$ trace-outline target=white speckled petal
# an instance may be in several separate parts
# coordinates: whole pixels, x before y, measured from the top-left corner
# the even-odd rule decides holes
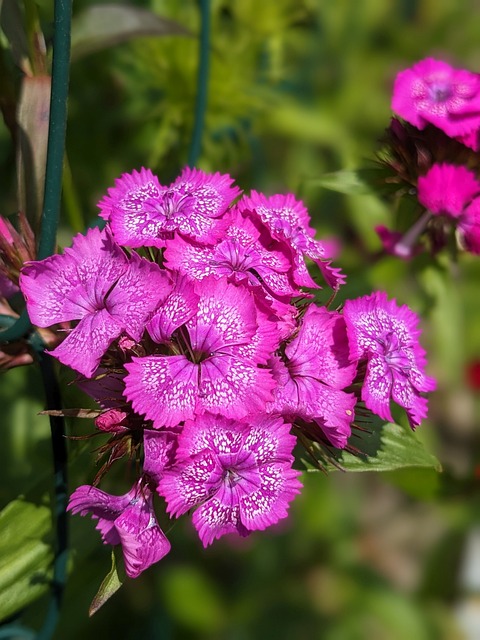
[[[177,356],[153,356],[141,358],[133,358],[132,362],[124,365],[129,373],[125,379],[125,397],[132,402],[133,409],[148,419],[152,420],[155,428],[172,427],[187,419],[192,418],[194,414],[198,395],[198,365],[191,362],[183,355]]]

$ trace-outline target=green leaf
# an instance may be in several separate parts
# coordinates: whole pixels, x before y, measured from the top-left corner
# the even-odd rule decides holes
[[[89,615],[93,616],[103,605],[109,599],[118,591],[125,581],[126,577],[122,561],[120,560],[118,568],[117,566],[116,553],[118,554],[119,548],[115,546],[112,550],[112,566],[110,571],[101,584],[98,591],[91,604],[89,610]]]
[[[159,36],[178,35],[187,36],[192,35],[190,31],[181,25],[171,20],[165,19],[150,11],[136,7],[117,4],[110,4],[106,5],[92,5],[76,17],[72,22],[71,56],[73,60],[100,50],[122,43],[139,36]]]
[[[371,193],[371,189],[361,177],[358,171],[343,170],[330,173],[326,173],[319,177],[308,181],[308,187],[317,186],[341,193],[350,195],[351,194],[367,194]]]
[[[7,618],[25,606],[48,590],[50,584],[53,553],[51,546],[45,540],[51,529],[51,515],[50,510],[47,506],[34,504],[21,499],[17,499],[8,504],[0,513],[0,620]]]
[[[346,450],[337,450],[332,448],[327,451],[315,445],[314,454],[322,467],[328,470],[333,470],[339,467],[347,471],[390,471],[410,467],[430,468],[441,472],[441,465],[435,457],[425,449],[424,445],[420,442],[410,428],[391,423],[382,424],[380,420],[373,419],[368,427],[368,432],[355,430],[349,440],[349,446],[355,449],[355,454]],[[317,470],[311,460],[307,457],[302,460],[308,470]]]

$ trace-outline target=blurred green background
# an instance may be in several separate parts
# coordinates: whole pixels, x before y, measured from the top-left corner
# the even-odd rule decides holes
[[[430,373],[438,378],[438,390],[431,398],[430,417],[417,434],[442,462],[443,473],[412,469],[381,474],[306,473],[303,493],[292,506],[288,522],[242,541],[220,540],[205,552],[186,518],[171,530],[172,553],[139,579],[129,582],[90,620],[87,609],[110,565],[110,551],[102,545],[90,519],[71,518],[72,548],[71,570],[56,640],[101,637],[130,640],[169,639],[230,640],[312,638],[327,640],[450,640],[480,637],[480,534],[478,489],[480,482],[479,414],[480,316],[478,258],[466,255],[453,265],[445,259],[404,262],[377,254],[381,247],[372,227],[389,223],[392,205],[374,194],[329,174],[371,166],[379,139],[389,122],[391,89],[396,72],[430,55],[480,72],[480,4],[473,0],[268,0],[212,1],[212,35],[208,103],[199,167],[231,174],[244,191],[294,192],[305,201],[320,237],[338,237],[342,249],[337,261],[349,278],[338,299],[360,295],[381,288],[421,314]],[[71,180],[66,184],[59,241],[61,245],[96,218],[96,203],[121,173],[148,166],[166,183],[174,179],[186,163],[193,127],[198,58],[199,6],[194,0],[147,0],[130,4],[152,10],[189,28],[193,36],[140,37],[72,60],[67,148]],[[0,507],[22,494],[39,505],[51,482],[48,418],[36,414],[44,406],[38,375],[32,367],[5,372],[1,377],[2,443],[0,450]],[[16,210],[14,150],[5,127],[0,130],[0,177],[4,216]],[[71,488],[92,481],[95,472],[91,452],[98,441],[71,441]],[[38,629],[48,600],[43,596],[26,609],[25,620]],[[45,34],[51,33],[52,2],[38,1]],[[78,406],[79,397],[65,379],[65,406]],[[75,0],[74,17],[77,21],[93,2]],[[71,422],[70,434],[88,433],[90,424]],[[121,469],[118,477],[128,485],[128,473]]]

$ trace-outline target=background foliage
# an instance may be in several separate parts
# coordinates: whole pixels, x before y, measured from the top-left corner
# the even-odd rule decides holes
[[[188,522],[176,523],[171,554],[144,576],[128,584],[89,621],[88,606],[110,566],[109,550],[101,545],[90,520],[73,517],[71,570],[57,638],[79,639],[88,634],[126,639],[173,638],[221,639],[314,637],[328,640],[453,639],[462,637],[461,626],[475,613],[473,596],[480,582],[465,575],[465,563],[473,562],[468,550],[478,530],[480,465],[478,426],[480,346],[478,288],[480,269],[478,259],[464,255],[456,265],[420,258],[410,263],[379,256],[380,246],[372,227],[388,222],[391,206],[355,177],[354,170],[371,165],[378,140],[388,123],[391,86],[397,71],[430,54],[473,70],[480,70],[480,11],[474,0],[404,0],[386,3],[379,0],[275,0],[212,1],[212,45],[207,114],[199,166],[204,170],[230,173],[241,187],[271,193],[291,190],[305,200],[320,236],[339,238],[342,249],[338,263],[349,276],[345,296],[352,297],[380,288],[423,315],[424,345],[429,353],[430,371],[440,383],[431,401],[430,419],[417,434],[443,464],[443,474],[422,468],[374,473],[304,474],[304,493],[295,501],[288,523],[240,542],[221,541],[204,553]],[[186,163],[193,125],[198,57],[199,10],[196,1],[148,0],[134,3],[186,27],[185,35],[141,36],[99,50],[74,48],[82,38],[82,21],[93,2],[76,0],[67,141],[68,169],[59,242],[67,245],[72,235],[94,221],[97,202],[119,174],[147,165],[167,184]],[[25,573],[24,559],[29,553],[48,565],[50,534],[46,515],[51,477],[47,418],[37,415],[43,403],[40,382],[33,367],[9,371],[1,377],[2,443],[0,450],[0,507],[21,496],[31,504],[31,513],[22,527],[24,542],[7,525],[11,512],[0,513],[0,586],[11,595],[0,606],[3,619],[18,611],[20,591],[35,588],[25,602],[45,590]],[[0,176],[3,216],[16,210],[14,150],[5,126],[0,129]],[[70,441],[71,486],[92,481],[94,441]],[[18,539],[18,563],[2,572],[1,549]],[[36,628],[44,616],[45,596],[26,609],[24,619]],[[38,1],[43,33],[51,33],[51,2]],[[86,405],[65,380],[65,406]],[[79,420],[68,425],[71,435],[89,431]],[[27,525],[44,537],[34,545]]]

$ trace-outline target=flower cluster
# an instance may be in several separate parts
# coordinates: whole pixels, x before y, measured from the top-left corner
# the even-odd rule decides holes
[[[410,228],[390,230],[383,226],[376,229],[387,252],[408,259],[422,249],[421,238],[427,242],[431,251],[435,252],[447,245],[455,232],[456,242],[462,249],[476,254],[480,254],[480,75],[463,69],[457,69],[442,61],[428,58],[397,74],[392,99],[392,111],[404,121],[393,118],[386,137],[387,144],[382,161],[395,175],[387,180],[401,185],[400,194],[416,194],[418,204]]]
[[[187,169],[170,186],[163,186],[149,169],[122,175],[99,204],[106,227],[77,235],[63,254],[25,264],[19,281],[32,322],[39,327],[59,326],[64,340],[50,353],[78,373],[78,384],[101,405],[95,427],[110,437],[100,451],[107,456],[101,472],[124,455],[137,461],[134,485],[126,494],[117,497],[90,485],[79,486],[70,498],[69,508],[73,513],[92,514],[105,544],[122,546],[127,575],[135,577],[170,551],[170,544],[158,523],[152,502],[155,493],[165,501],[167,514],[175,518],[189,512],[204,547],[229,532],[244,536],[285,519],[290,502],[300,490],[299,471],[293,468],[295,444],[314,443],[329,450],[346,448],[359,410],[363,417],[371,412],[391,421],[390,400],[404,408],[413,429],[427,415],[425,393],[433,389],[434,381],[425,375],[425,356],[419,342],[418,318],[412,311],[379,293],[348,301],[341,311],[316,304],[312,291],[321,287],[307,269],[312,262],[335,293],[344,283],[344,276],[332,264],[334,246],[316,239],[306,207],[291,194],[268,196],[255,192],[243,197],[229,176]]]

